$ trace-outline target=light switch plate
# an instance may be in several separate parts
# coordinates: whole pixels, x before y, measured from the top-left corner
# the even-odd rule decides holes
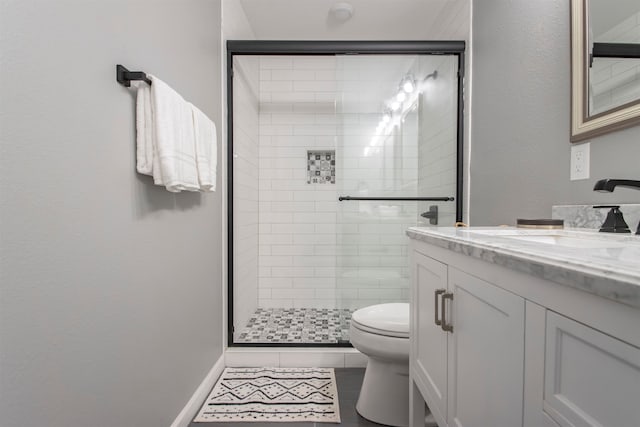
[[[572,145],[571,148],[570,175],[570,180],[579,180],[588,179],[590,176],[590,143],[584,143],[579,145]]]

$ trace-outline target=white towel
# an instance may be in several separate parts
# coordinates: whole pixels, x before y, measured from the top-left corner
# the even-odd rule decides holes
[[[155,185],[164,185],[170,192],[191,191],[200,191],[196,161],[195,139],[192,110],[190,104],[164,82],[156,77],[148,75],[152,82],[151,88],[147,84],[138,86],[138,92],[136,108],[137,142],[137,169],[140,173],[153,176]]]
[[[195,139],[196,155],[196,161],[200,191],[206,192],[215,191],[216,187],[217,153],[217,140],[215,124],[201,111],[191,103]]]
[[[154,119],[155,143],[156,154],[154,158],[153,174],[155,183],[159,185],[165,185],[170,192],[189,191],[198,191],[200,187],[198,180],[192,111],[190,105],[175,91],[159,79],[150,76],[152,81],[151,90],[151,102]]]
[[[153,175],[154,138],[153,131],[153,117],[151,107],[151,100],[150,87],[145,83],[140,84],[136,82],[137,88],[136,117],[137,143],[137,163],[136,167],[138,172],[142,174],[149,175]]]

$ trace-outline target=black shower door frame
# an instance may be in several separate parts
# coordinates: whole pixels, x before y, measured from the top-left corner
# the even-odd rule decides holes
[[[341,343],[326,344],[320,343],[234,343],[233,302],[234,261],[233,256],[233,199],[234,195],[233,180],[233,61],[235,55],[251,56],[285,55],[298,56],[315,56],[356,55],[360,54],[373,55],[452,55],[458,58],[457,136],[456,191],[456,221],[462,221],[463,203],[463,172],[464,126],[464,78],[466,41],[288,41],[266,40],[228,40],[226,44],[227,53],[226,57],[227,123],[227,270],[227,343],[229,347],[351,347],[351,344]]]

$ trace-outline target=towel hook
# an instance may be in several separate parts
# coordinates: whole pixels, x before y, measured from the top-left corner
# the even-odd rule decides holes
[[[147,76],[144,72],[138,71],[130,71],[123,66],[117,63],[116,70],[116,78],[118,82],[126,87],[131,87],[131,81],[136,81],[141,80],[145,82],[151,86],[152,82]]]

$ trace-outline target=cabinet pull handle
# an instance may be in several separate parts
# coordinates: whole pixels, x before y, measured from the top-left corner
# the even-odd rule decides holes
[[[453,302],[453,294],[451,293],[445,293],[442,295],[441,304],[441,308],[442,316],[441,327],[443,331],[448,332],[453,332],[453,327],[451,324],[447,324],[446,321],[446,300],[449,299]]]
[[[434,309],[435,317],[434,321],[436,325],[441,326],[442,322],[439,318],[438,313],[438,296],[445,293],[447,291],[444,289],[436,289],[434,293],[434,299],[435,305]]]

